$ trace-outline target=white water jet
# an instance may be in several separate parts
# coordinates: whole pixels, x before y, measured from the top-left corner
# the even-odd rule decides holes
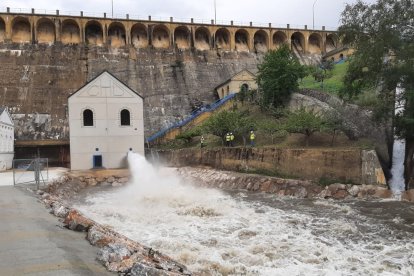
[[[405,151],[406,147],[406,143],[405,139],[400,139],[395,136],[393,147],[392,169],[391,170],[392,177],[389,183],[391,189],[398,198],[405,189],[404,168]],[[401,98],[404,92],[404,88],[397,87],[396,90],[395,111],[395,115],[398,115],[404,112],[404,102]]]
[[[310,209],[333,213],[328,217],[315,215],[293,209],[296,204],[308,204],[307,201],[299,201],[286,210],[271,206],[265,203],[278,204],[281,200],[272,195],[261,195],[258,201],[245,201],[249,194],[239,193],[231,196],[218,190],[197,187],[187,184],[176,175],[175,169],[155,168],[141,156],[131,153],[128,157],[133,180],[129,186],[88,196],[86,203],[75,207],[98,222],[108,225],[128,237],[160,251],[185,264],[191,271],[206,275],[410,275],[414,275],[414,255],[414,243],[410,240],[399,240],[382,232],[388,229],[383,225],[375,225],[350,207],[331,201],[316,201]]]

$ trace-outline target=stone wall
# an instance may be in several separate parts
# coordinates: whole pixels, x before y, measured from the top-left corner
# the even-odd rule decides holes
[[[336,183],[373,184],[386,185],[385,178],[377,158],[375,152],[356,149],[341,150],[331,149],[290,149],[268,148],[243,148],[238,148],[194,149],[170,150],[162,150],[158,151],[161,162],[165,162],[165,164],[176,167],[201,165],[226,170],[268,174],[288,178],[306,179],[326,183]]]
[[[296,109],[302,106],[322,112],[336,112],[343,120],[345,128],[345,134],[351,139],[355,140],[365,138],[374,142],[376,151],[383,170],[388,179],[390,176],[391,160],[393,144],[393,132],[391,122],[387,123],[378,123],[373,120],[371,111],[362,108],[356,105],[346,103],[337,97],[329,94],[313,90],[301,90],[298,94],[293,94],[289,107],[292,109]]]
[[[214,102],[217,98],[214,91],[216,85],[226,80],[243,69],[256,70],[260,56],[247,52],[199,51],[192,49],[188,50],[168,49],[137,49],[131,46],[117,48],[80,45],[62,45],[57,43],[53,45],[35,44],[0,43],[0,104],[9,106],[16,124],[16,139],[21,140],[68,139],[67,104],[67,97],[104,70],[108,70],[145,98],[145,132],[146,136],[154,133],[189,114],[197,106]]]

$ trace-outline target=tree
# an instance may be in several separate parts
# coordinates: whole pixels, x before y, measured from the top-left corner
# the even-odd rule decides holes
[[[325,122],[321,116],[317,114],[314,110],[306,110],[303,106],[301,108],[289,114],[286,122],[285,129],[290,133],[299,133],[305,135],[305,142],[307,147],[309,144],[309,138],[316,132],[320,131],[323,127]]]
[[[190,143],[194,137],[201,136],[202,132],[201,128],[200,127],[196,127],[191,129],[190,129],[183,132],[176,136],[175,139],[184,140],[186,144]]]
[[[374,4],[370,5],[359,0],[353,5],[348,4],[342,14],[342,24],[339,31],[344,43],[350,45],[355,51],[350,62],[344,81],[345,86],[341,93],[343,97],[351,98],[368,89],[376,90],[382,106],[387,108],[381,108],[382,119],[393,118],[395,88],[399,85],[407,91],[413,88],[414,76],[414,42],[414,4],[412,0],[380,0]],[[406,94],[401,96],[406,98]]]
[[[284,128],[282,124],[274,120],[264,120],[266,121],[262,121],[258,126],[259,129],[265,134],[271,137],[272,144],[274,144],[274,139],[279,132],[284,131]]]
[[[342,131],[345,129],[344,120],[342,116],[335,110],[330,110],[325,113],[323,117],[324,117],[324,128],[332,132],[332,136],[331,145],[332,147],[334,145],[335,139],[340,131]]]
[[[263,63],[258,66],[258,73],[257,80],[262,96],[262,100],[264,105],[277,107],[285,105],[294,91],[298,89],[298,80],[302,78],[306,75],[305,67],[300,64],[298,60],[291,51],[287,45],[284,45],[276,51],[272,50],[267,53],[264,58]]]
[[[223,111],[213,115],[204,123],[202,127],[204,131],[220,137],[224,143],[225,134],[229,132],[233,132],[237,136],[241,136],[245,144],[245,136],[250,129],[254,128],[254,125],[251,119],[244,113],[236,111]]]
[[[345,97],[351,98],[359,94],[366,89],[375,89],[378,94],[378,99],[382,102],[380,110],[382,114],[376,117],[386,120],[394,117],[394,102],[396,87],[400,86],[403,90],[400,96],[405,102],[406,107],[402,114],[395,118],[397,134],[408,141],[407,145],[406,154],[414,150],[414,143],[410,143],[414,138],[414,115],[412,111],[414,98],[412,96],[414,89],[414,2],[410,0],[379,0],[374,4],[370,5],[359,0],[353,5],[347,5],[342,15],[342,25],[339,30],[345,44],[350,45],[355,51],[350,61],[348,71],[344,80],[345,86],[341,94]]]

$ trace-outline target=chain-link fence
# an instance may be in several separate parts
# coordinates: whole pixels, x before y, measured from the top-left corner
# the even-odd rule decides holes
[[[39,189],[40,185],[44,185],[48,182],[49,178],[49,174],[48,159],[46,158],[38,158],[34,159],[17,159],[13,160],[13,180],[15,186],[20,185],[27,185],[32,184],[36,185],[37,189]]]

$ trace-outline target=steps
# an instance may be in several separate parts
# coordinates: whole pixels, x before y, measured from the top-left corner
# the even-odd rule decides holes
[[[233,101],[237,94],[236,93],[232,93],[217,101],[212,104],[206,105],[202,107],[198,110],[192,113],[184,119],[164,129],[163,129],[146,139],[146,143],[150,144],[151,143],[158,142],[175,139],[175,137],[187,129],[201,124],[206,120],[213,114],[218,111],[225,110],[231,107],[233,103]]]

